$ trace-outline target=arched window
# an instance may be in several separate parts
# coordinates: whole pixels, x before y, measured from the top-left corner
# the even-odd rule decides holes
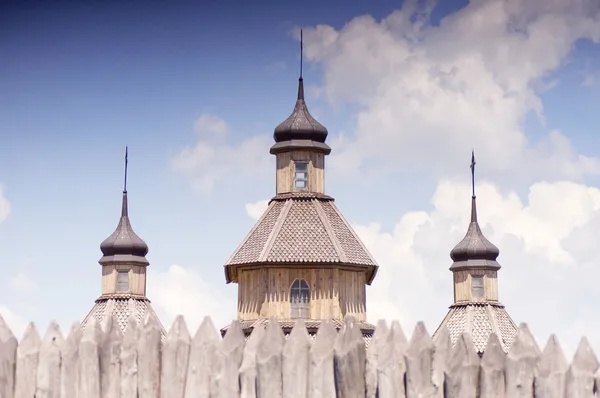
[[[290,308],[291,318],[309,318],[310,289],[308,285],[304,279],[296,279],[292,284],[290,292]]]

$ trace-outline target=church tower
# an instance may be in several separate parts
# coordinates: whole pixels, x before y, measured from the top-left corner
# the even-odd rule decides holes
[[[238,283],[238,317],[246,334],[250,333],[255,326],[265,324],[270,317],[276,317],[285,332],[289,332],[296,318],[304,318],[310,334],[314,334],[323,320],[331,320],[339,327],[346,315],[354,316],[365,336],[370,336],[375,328],[366,322],[366,286],[372,283],[379,267],[336,206],[332,197],[325,194],[325,158],[332,150],[325,142],[328,134],[326,128],[310,115],[305,101],[302,73],[300,73],[297,98],[294,109],[290,116],[274,129],[274,142],[269,152],[276,157],[276,194],[270,201],[267,209],[229,259],[224,268],[227,283]]]
[[[471,162],[472,185],[471,219],[465,238],[455,246],[450,255],[454,262],[450,268],[453,274],[454,288],[454,304],[450,305],[450,310],[434,334],[432,339],[436,340],[445,326],[448,330],[454,345],[462,333],[466,332],[471,335],[476,351],[482,356],[491,332],[497,335],[505,352],[509,349],[517,332],[517,327],[499,300],[498,293],[498,272],[501,267],[497,260],[500,250],[484,236],[478,224],[474,183],[475,156],[473,152]]]
[[[146,258],[148,251],[148,245],[133,231],[128,214],[127,181],[127,151],[126,149],[125,162],[125,181],[122,199],[121,216],[117,228],[100,246],[103,255],[99,262],[102,267],[102,287],[101,296],[95,301],[95,305],[83,321],[81,326],[84,330],[93,315],[100,324],[109,315],[114,315],[122,331],[125,333],[129,317],[133,315],[140,323],[148,313],[156,319],[161,328],[164,337],[165,331],[151,306],[150,301],[146,296],[146,270],[149,264]]]

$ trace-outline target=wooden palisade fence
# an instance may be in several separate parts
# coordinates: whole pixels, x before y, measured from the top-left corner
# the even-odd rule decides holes
[[[287,340],[276,322],[270,322],[266,329],[255,329],[247,342],[236,321],[222,340],[209,318],[205,319],[192,339],[182,318],[178,316],[163,342],[159,326],[149,317],[139,324],[132,318],[124,336],[112,318],[102,325],[91,323],[83,333],[77,323],[64,340],[57,323],[51,323],[42,340],[32,323],[19,344],[0,317],[0,398],[164,398],[253,397],[264,398],[293,397],[445,398],[497,397],[518,398],[579,398],[596,396],[596,374],[599,364],[586,339],[582,339],[572,362],[568,364],[555,337],[551,337],[542,353],[525,324],[521,325],[516,339],[507,355],[502,351],[497,337],[492,334],[482,359],[476,354],[468,335],[463,335],[453,348],[446,332],[435,345],[421,322],[417,325],[409,343],[397,321],[389,327],[380,321],[369,348],[365,348],[361,334],[350,317],[338,333],[331,323],[324,323],[312,343],[303,324],[299,320]]]

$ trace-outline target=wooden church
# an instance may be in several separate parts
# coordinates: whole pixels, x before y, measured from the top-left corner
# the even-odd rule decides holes
[[[284,331],[288,334],[297,318],[303,318],[312,336],[324,320],[331,320],[339,329],[345,316],[353,316],[367,340],[373,334],[374,326],[366,322],[366,285],[373,283],[378,267],[375,261],[334,203],[334,198],[325,194],[325,158],[332,150],[326,143],[327,129],[310,115],[304,97],[303,80],[300,76],[294,110],[288,118],[275,128],[270,153],[276,156],[276,194],[270,201],[267,209],[225,264],[226,283],[238,283],[238,318],[246,335],[254,329],[265,325],[271,317],[277,319]]]
[[[276,157],[275,195],[270,201],[267,209],[224,265],[226,283],[238,284],[237,318],[247,337],[255,327],[265,327],[271,319],[276,319],[286,335],[290,333],[296,320],[302,317],[312,339],[323,322],[330,321],[339,330],[345,317],[353,316],[368,345],[375,329],[367,320],[366,286],[373,282],[379,266],[334,203],[334,198],[325,193],[325,158],[332,152],[326,141],[328,130],[312,117],[305,102],[303,80],[300,73],[296,103],[290,116],[275,128],[270,153]],[[454,303],[433,336],[436,341],[446,328],[453,345],[464,331],[471,335],[477,352],[482,354],[492,331],[499,337],[504,350],[508,351],[518,329],[498,299],[498,248],[485,238],[478,223],[474,187],[474,154],[471,163],[473,189],[471,219],[465,238],[451,251],[454,286]],[[102,292],[82,324],[83,329],[93,317],[100,323],[111,314],[115,316],[122,331],[126,332],[128,319],[132,315],[140,322],[147,315],[158,319],[146,294],[147,244],[134,232],[129,219],[126,184],[127,172],[127,154],[121,216],[115,231],[101,244]],[[224,336],[229,325],[220,330]]]

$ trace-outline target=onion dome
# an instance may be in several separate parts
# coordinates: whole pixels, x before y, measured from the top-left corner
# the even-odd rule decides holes
[[[98,263],[103,265],[107,265],[111,263],[137,263],[137,265],[150,265],[145,257],[149,250],[147,245],[133,230],[128,215],[127,190],[123,191],[122,212],[117,228],[100,246],[103,256]]]
[[[304,99],[303,77],[299,77],[298,96],[293,112],[287,119],[276,127],[274,131],[274,138],[275,142],[280,142],[295,139],[306,139],[318,142],[324,143],[328,133],[327,129],[310,115]]]
[[[292,114],[283,122],[276,127],[273,135],[275,142],[270,151],[273,154],[290,150],[316,150],[328,154],[331,152],[331,148],[325,143],[328,133],[327,129],[320,123],[310,115],[304,97],[303,77],[299,77],[298,95],[297,100]]]
[[[454,262],[450,269],[455,270],[471,268],[484,268],[496,270],[500,269],[500,266],[496,260],[499,255],[499,249],[486,238],[483,234],[478,223],[476,205],[476,197],[472,196],[471,220],[466,234],[462,241],[457,244],[451,252],[450,255]]]

